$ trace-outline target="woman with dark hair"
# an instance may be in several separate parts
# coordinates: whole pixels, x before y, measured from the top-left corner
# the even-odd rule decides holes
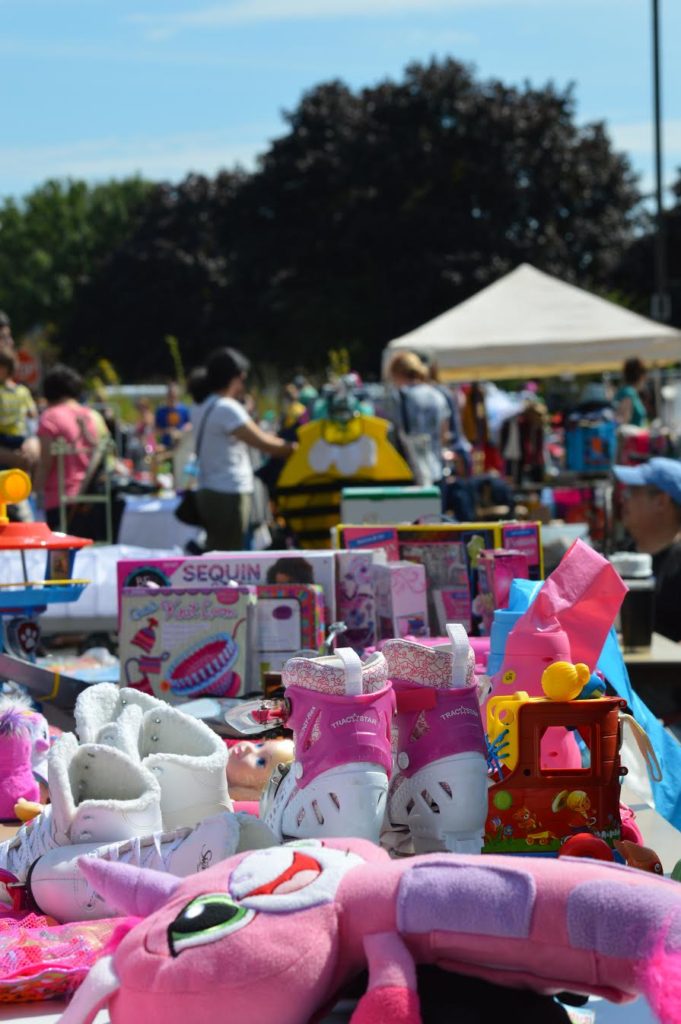
[[[100,413],[81,404],[80,399],[83,389],[83,381],[77,372],[63,364],[56,364],[44,377],[43,394],[48,406],[40,415],[38,426],[38,437],[40,441],[40,456],[35,482],[36,499],[43,502],[47,521],[51,528],[58,529],[60,516],[59,472],[57,459],[53,452],[55,441],[62,440],[70,450],[63,455],[63,484],[65,497],[74,497],[81,492],[99,442],[109,433]],[[78,506],[74,506],[73,522],[68,525],[75,532]],[[77,528],[84,529],[83,523]]]
[[[623,383],[615,395],[616,412],[619,422],[639,427],[645,425],[647,421],[647,412],[641,395],[646,383],[646,366],[638,357],[632,357],[624,362],[622,371]]]
[[[197,456],[199,485],[197,499],[200,516],[207,535],[206,550],[239,550],[243,548],[250,521],[254,479],[249,446],[273,457],[286,458],[295,449],[296,445],[264,432],[249,416],[242,402],[246,389],[246,379],[251,365],[243,354],[232,348],[221,348],[211,353],[206,364],[206,385],[210,396],[197,408],[193,423]]]

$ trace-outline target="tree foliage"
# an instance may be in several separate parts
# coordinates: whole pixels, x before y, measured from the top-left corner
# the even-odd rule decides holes
[[[88,348],[90,339],[109,353],[127,377],[141,379],[174,374],[173,362],[165,338],[170,334],[178,339],[180,352],[186,365],[197,363],[225,332],[231,291],[231,268],[235,258],[228,228],[221,226],[233,202],[241,176],[224,172],[212,179],[193,174],[178,185],[160,184],[153,188],[133,232],[103,262],[87,286],[81,290],[68,333],[68,344],[84,361],[92,356]]]
[[[338,81],[321,84],[304,95],[296,108],[284,115],[286,131],[270,145],[253,174],[223,172],[213,180],[193,175],[178,185],[156,185],[108,251],[69,263],[68,286],[59,306],[59,274],[43,273],[44,299],[33,293],[34,308],[62,311],[62,343],[85,358],[91,345],[109,355],[126,376],[136,378],[170,371],[165,335],[176,335],[187,366],[199,361],[216,342],[235,344],[255,358],[285,366],[323,366],[329,349],[347,346],[358,370],[377,370],[382,346],[472,294],[523,261],[575,283],[602,290],[613,287],[615,270],[634,234],[639,193],[627,159],[613,150],[603,124],[577,125],[572,90],[477,80],[471,69],[453,60],[408,66],[402,78],[355,91]],[[33,238],[51,261],[58,232]],[[16,254],[23,275],[37,258],[31,244]],[[0,301],[16,310],[10,282]],[[78,247],[71,235],[67,251],[75,256]]]
[[[91,187],[80,181],[49,181],[18,202],[8,199],[0,207],[0,307],[10,312],[16,336],[37,324],[54,324],[63,329],[67,324],[75,305],[77,293],[97,272],[102,263],[129,233],[149,193],[150,185],[137,177]]]
[[[630,244],[613,276],[616,287],[626,295],[630,305],[645,315],[650,315],[651,297],[657,289],[655,275],[656,226],[653,217],[648,215],[644,229]],[[672,190],[673,202],[664,215],[663,235],[667,261],[667,289],[671,302],[671,323],[681,327],[681,170]]]
[[[312,90],[287,117],[289,132],[274,143],[239,199],[248,212],[249,228],[240,244],[240,261],[257,283],[269,346],[285,354],[294,346],[311,358],[322,348],[344,342],[353,349],[355,361],[374,368],[384,343],[443,311],[523,261],[571,281],[596,286],[606,283],[632,232],[632,215],[639,197],[627,159],[613,152],[602,124],[576,126],[572,90],[513,88],[496,81],[477,82],[468,68],[452,60],[408,67],[403,82],[386,82],[355,94],[337,81]]]

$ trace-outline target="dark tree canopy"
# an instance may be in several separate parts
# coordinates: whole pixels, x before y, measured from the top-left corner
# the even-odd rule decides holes
[[[312,357],[339,343],[349,344],[361,368],[376,367],[384,343],[448,308],[523,261],[582,285],[602,286],[614,269],[632,232],[632,215],[639,199],[634,176],[625,157],[613,152],[602,124],[576,126],[572,90],[513,88],[496,81],[477,82],[467,67],[452,61],[410,66],[402,82],[386,82],[355,94],[338,82],[321,85],[304,96],[298,108],[285,116],[291,130],[274,144],[239,196],[249,228],[240,236],[239,267],[250,276],[241,281],[261,303],[258,321],[268,328],[259,341],[274,355],[290,352],[292,344]]]
[[[639,192],[627,159],[614,151],[602,124],[576,125],[572,89],[517,87],[476,79],[471,69],[453,60],[408,66],[402,78],[354,92],[340,82],[323,83],[304,95],[296,109],[285,114],[286,132],[272,143],[253,174],[224,173],[212,180],[193,175],[178,186],[159,185],[147,196],[141,215],[93,268],[72,297],[68,314],[59,321],[64,347],[85,357],[93,346],[130,379],[170,370],[164,335],[177,335],[186,365],[196,364],[217,341],[242,347],[251,357],[288,367],[323,367],[329,349],[347,345],[358,370],[375,372],[385,343],[440,313],[524,261],[583,286],[606,290],[634,233]]]
[[[651,215],[646,224],[646,230],[632,241],[613,277],[614,284],[632,306],[645,315],[650,315],[651,297],[656,290],[655,273],[655,225]],[[667,289],[671,302],[671,323],[676,326],[681,326],[681,170],[678,178],[672,189],[673,201],[664,216],[664,233],[667,264]]]

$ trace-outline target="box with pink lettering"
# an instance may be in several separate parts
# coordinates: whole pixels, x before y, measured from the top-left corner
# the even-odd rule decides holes
[[[232,585],[219,588],[211,587],[146,587],[124,588],[120,595],[119,655],[121,685],[130,686],[174,704],[202,696],[239,697],[259,687],[258,673],[254,663],[254,634],[257,597],[254,587]]]
[[[335,574],[334,555],[332,551],[312,551],[282,550],[283,551],[213,552],[204,556],[198,556],[142,560],[119,560],[118,565],[118,589],[119,595],[124,587],[141,587],[221,588],[233,581],[250,586],[289,584],[320,585],[323,591],[327,622],[333,621],[336,613]]]

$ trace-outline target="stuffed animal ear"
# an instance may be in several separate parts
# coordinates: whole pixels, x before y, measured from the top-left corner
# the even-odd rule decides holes
[[[144,918],[165,904],[180,883],[180,879],[165,873],[148,869],[144,869],[120,862],[109,862],[85,856],[78,858],[78,865],[83,874],[96,891],[112,906],[128,914]]]
[[[384,1024],[389,1021],[393,1024],[421,1024],[421,1019],[417,989],[415,965],[408,949],[396,933],[386,932],[367,936],[363,939],[369,973],[369,985],[367,993],[361,998],[352,1016],[350,1024]]]

